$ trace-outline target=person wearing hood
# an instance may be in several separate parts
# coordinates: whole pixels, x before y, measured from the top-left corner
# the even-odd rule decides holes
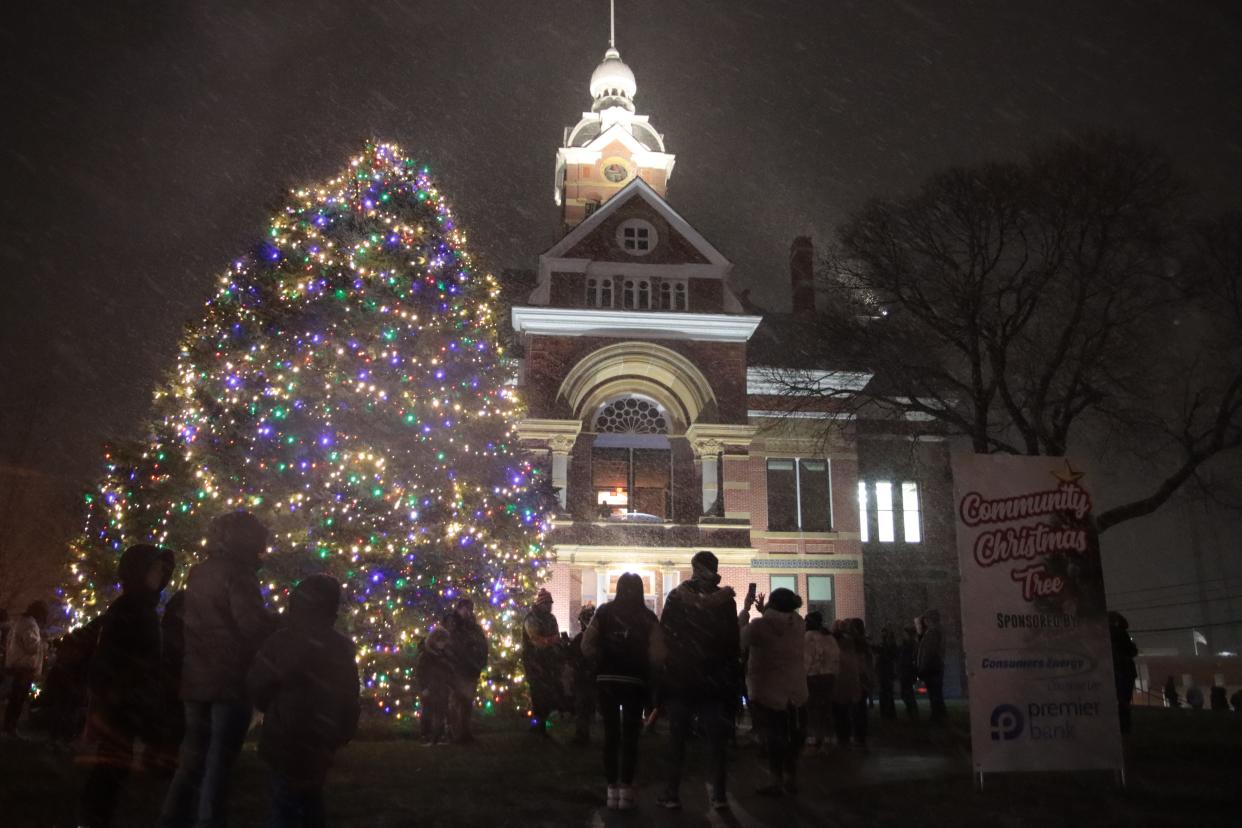
[[[480,676],[487,664],[488,656],[488,644],[486,635],[474,614],[474,602],[468,598],[461,598],[456,603],[448,622],[449,635],[448,652],[453,674],[451,683],[448,710],[449,727],[454,741],[460,744],[473,742],[470,723]]]
[[[746,681],[748,699],[755,723],[766,743],[771,781],[757,790],[761,795],[776,796],[797,793],[796,779],[798,754],[806,736],[806,706],[809,695],[805,662],[805,622],[796,612],[802,605],[801,598],[788,588],[778,588],[772,592],[765,606],[762,596],[757,603],[761,616],[746,623],[749,613],[749,604],[743,609],[741,619],[745,624],[740,635],[741,650],[748,655]]]
[[[420,728],[423,746],[432,747],[444,742],[448,719],[449,702],[454,675],[453,665],[451,660],[449,624],[453,613],[445,613],[438,624],[434,624],[418,648],[415,664],[415,676],[420,702]]]
[[[530,732],[537,735],[547,735],[546,727],[548,716],[561,705],[561,670],[564,662],[562,641],[557,620],[552,612],[553,598],[548,590],[540,588],[532,609],[524,619],[522,631],[522,660],[530,690],[531,702]]]
[[[187,579],[184,618],[185,651],[182,666],[181,696],[185,709],[185,731],[181,746],[178,768],[165,799],[159,824],[163,828],[225,825],[229,779],[253,715],[246,688],[246,674],[255,653],[276,627],[276,617],[266,610],[256,573],[270,536],[266,527],[254,516],[241,510],[216,517],[207,528],[206,560],[191,568]]]
[[[665,655],[663,637],[659,621],[645,603],[642,578],[634,573],[625,573],[619,578],[614,599],[592,614],[581,641],[583,657],[597,665],[596,683],[598,688],[600,710],[604,724],[604,764],[607,783],[606,804],[609,809],[631,810],[635,805],[634,780],[638,756],[638,743],[643,724],[643,712],[654,673],[662,663]]]
[[[34,683],[42,675],[45,664],[47,647],[43,632],[48,620],[48,607],[43,601],[33,601],[24,613],[10,625],[6,636],[4,666],[12,681],[4,718],[3,733],[7,736],[16,737],[18,723]]]
[[[923,680],[928,693],[930,709],[930,722],[941,722],[945,719],[946,711],[943,694],[945,643],[938,610],[932,609],[926,612],[922,618],[924,631],[919,641],[917,657],[917,667],[919,678]]]
[[[354,737],[360,715],[359,678],[352,641],[334,629],[341,598],[341,586],[332,576],[310,575],[298,584],[290,599],[288,624],[266,640],[251,664],[246,681],[251,699],[264,714],[258,753],[272,769],[272,825],[282,828],[325,825],[323,789],[335,753]]]
[[[668,809],[680,808],[679,790],[686,745],[695,718],[707,735],[712,761],[711,805],[717,809],[726,807],[727,743],[732,724],[734,705],[739,692],[739,631],[734,589],[719,586],[718,559],[709,551],[699,551],[691,560],[692,576],[668,594],[660,620],[668,653],[661,688],[669,719],[672,749],[668,784],[657,803]]]
[[[175,564],[172,551],[145,544],[128,547],[120,559],[118,575],[123,591],[100,617],[98,637],[87,671],[88,703],[84,743],[86,747],[78,761],[90,768],[80,800],[80,826],[103,828],[112,822],[120,792],[132,766],[136,738],[148,746],[156,741],[154,723],[158,722],[161,636],[158,609],[161,594],[171,578]]]

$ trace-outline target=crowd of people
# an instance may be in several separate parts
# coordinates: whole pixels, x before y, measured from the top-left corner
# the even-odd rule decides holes
[[[123,788],[138,759],[144,769],[171,776],[158,823],[162,828],[225,825],[231,772],[258,709],[264,713],[258,751],[271,769],[272,824],[278,827],[324,825],[323,787],[333,754],[353,737],[359,718],[359,679],[352,642],[334,629],[341,597],[340,583],[324,574],[306,577],[292,592],[287,613],[280,619],[266,608],[256,573],[270,536],[264,524],[246,512],[233,512],[214,519],[209,527],[204,560],[189,570],[184,588],[158,609],[176,568],[172,551],[144,544],[128,547],[120,558],[117,575],[122,592],[97,619],[59,639],[55,662],[45,674],[47,607],[36,601],[11,625],[5,638],[4,665],[12,681],[4,722],[4,735],[13,737],[35,680],[43,682],[38,704],[45,709],[48,735],[55,742],[79,741],[76,762],[86,770],[78,802],[79,825],[98,828],[112,823]]]
[[[46,674],[48,607],[36,601],[5,630],[3,662],[10,686],[3,733],[12,736],[37,680],[51,741],[78,745],[76,760],[86,771],[79,795],[79,825],[95,828],[111,824],[127,779],[135,766],[170,777],[158,824],[163,828],[225,825],[231,775],[257,710],[263,713],[258,752],[271,769],[271,823],[278,826],[324,825],[323,787],[335,753],[354,736],[360,715],[359,679],[352,642],[334,629],[342,586],[327,575],[312,575],[297,583],[283,618],[266,609],[257,575],[270,536],[260,520],[245,512],[232,512],[211,521],[203,560],[188,571],[183,588],[160,606],[176,568],[173,551],[142,543],[124,550],[117,572],[122,594],[95,620],[58,639],[53,667]],[[696,733],[707,742],[712,805],[727,807],[728,747],[746,714],[765,750],[770,776],[757,790],[766,796],[796,795],[798,762],[805,745],[866,748],[870,702],[878,691],[881,717],[896,717],[894,685],[911,718],[919,718],[915,677],[926,684],[932,720],[943,718],[944,639],[934,610],[897,636],[887,627],[873,646],[860,619],[840,619],[828,626],[819,612],[800,616],[801,598],[788,589],[746,594],[739,614],[734,590],[722,585],[716,557],[706,550],[693,556],[691,577],[669,592],[660,618],[648,608],[642,578],[630,573],[619,578],[614,599],[600,607],[584,606],[574,639],[559,630],[550,593],[541,589],[522,625],[522,661],[530,696],[529,733],[547,737],[548,719],[558,711],[574,716],[574,743],[588,744],[593,719],[602,719],[607,808],[633,809],[641,732],[663,717],[669,730],[668,773],[657,804],[678,809],[687,745]],[[469,743],[477,688],[488,659],[488,640],[469,598],[461,597],[418,644],[414,667],[423,745]]]
[[[659,619],[646,605],[641,577],[628,573],[619,579],[614,599],[597,610],[588,604],[579,615],[581,630],[572,640],[558,629],[551,593],[541,590],[523,625],[523,662],[531,693],[530,733],[546,737],[549,716],[558,710],[574,714],[574,744],[586,743],[595,709],[603,720],[607,808],[623,810],[634,808],[640,732],[662,717],[669,723],[668,774],[656,802],[671,810],[681,807],[680,791],[687,744],[693,732],[703,736],[709,756],[709,785],[713,807],[727,807],[727,747],[737,736],[739,720],[747,713],[766,755],[769,776],[756,790],[766,796],[796,796],[798,760],[806,746],[866,749],[871,702],[878,693],[881,718],[896,718],[895,687],[910,719],[920,718],[916,681],[925,684],[933,723],[943,720],[944,637],[938,612],[930,610],[903,631],[900,643],[894,630],[882,629],[879,645],[870,642],[862,619],[838,619],[828,626],[820,612],[800,616],[801,598],[789,589],[776,589],[766,597],[749,590],[739,614],[734,589],[722,585],[716,557],[706,550],[693,556],[691,577],[669,592]]]

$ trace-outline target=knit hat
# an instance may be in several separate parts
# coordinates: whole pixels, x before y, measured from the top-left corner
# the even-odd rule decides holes
[[[545,588],[541,588],[538,593],[534,603],[535,607],[543,604],[553,604],[553,595]]]
[[[779,612],[793,612],[802,606],[802,599],[794,592],[786,588],[779,588],[772,591],[768,599],[767,606]]]

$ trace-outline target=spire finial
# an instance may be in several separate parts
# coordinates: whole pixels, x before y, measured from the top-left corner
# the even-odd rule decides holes
[[[610,39],[609,44],[610,48],[615,48],[615,0],[610,0]]]

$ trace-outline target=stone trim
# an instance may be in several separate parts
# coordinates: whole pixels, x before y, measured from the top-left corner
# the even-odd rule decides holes
[[[763,571],[774,571],[815,574],[823,572],[843,572],[851,574],[863,574],[863,564],[861,556],[836,555],[817,557],[803,556],[773,557],[753,557],[748,564],[752,570]]]

